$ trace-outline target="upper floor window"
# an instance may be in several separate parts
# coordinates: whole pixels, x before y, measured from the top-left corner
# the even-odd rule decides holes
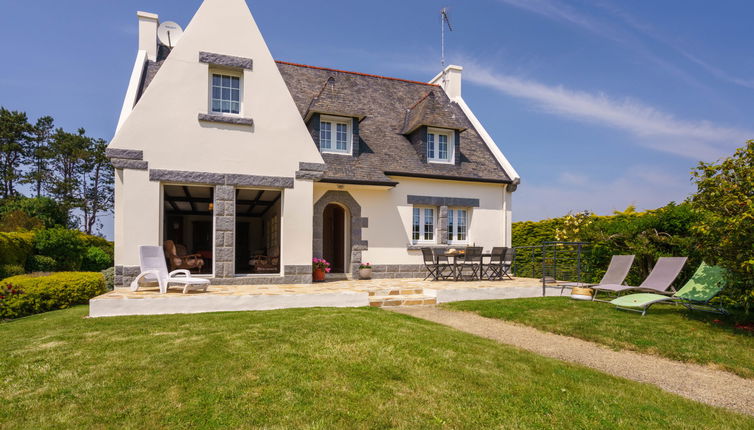
[[[468,213],[467,209],[448,208],[448,243],[454,244],[455,243],[467,243],[468,239]]]
[[[455,153],[454,136],[454,132],[450,130],[430,129],[427,130],[427,159],[429,162],[454,164]]]
[[[434,233],[435,235],[435,208],[429,207],[414,207],[413,210],[412,233],[412,238],[413,242],[434,242],[435,240]]]
[[[240,114],[241,94],[241,77],[224,74],[214,73],[212,75],[211,112],[223,114]]]
[[[326,116],[320,117],[320,150],[323,152],[345,154],[352,154],[352,120],[348,118],[342,118]]]

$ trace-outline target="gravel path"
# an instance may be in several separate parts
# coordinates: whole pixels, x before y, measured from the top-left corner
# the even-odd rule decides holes
[[[679,362],[629,351],[615,351],[594,343],[570,337],[540,331],[530,327],[495,319],[485,318],[473,313],[446,310],[435,307],[395,307],[393,311],[439,323],[459,330],[531,351],[541,355],[586,366],[619,377],[655,385],[664,390],[693,400],[754,416],[754,380],[745,379],[729,373],[708,368],[699,365]]]

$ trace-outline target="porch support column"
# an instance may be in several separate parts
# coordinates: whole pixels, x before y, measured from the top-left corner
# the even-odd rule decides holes
[[[442,244],[448,244],[448,206],[443,205],[439,207],[438,220],[438,233],[439,237],[437,243]]]
[[[228,185],[217,185],[214,190],[215,243],[214,260],[215,269],[213,274],[217,278],[229,278],[235,275],[234,261],[235,241],[234,235],[235,231],[235,187]]]

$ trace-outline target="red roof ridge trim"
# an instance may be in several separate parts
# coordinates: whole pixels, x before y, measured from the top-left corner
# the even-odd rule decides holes
[[[433,94],[433,93],[434,92],[430,91],[426,94],[420,99],[410,107],[408,109],[409,111],[414,109],[415,108],[421,103]]]
[[[276,63],[300,67],[343,73],[358,75],[363,76],[383,79],[423,85],[435,87],[439,87],[439,85],[424,82],[384,76],[350,71],[336,69],[323,67],[320,67],[302,64],[276,60]]]

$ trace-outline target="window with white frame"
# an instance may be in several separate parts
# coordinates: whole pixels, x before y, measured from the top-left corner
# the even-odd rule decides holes
[[[435,208],[429,207],[414,207],[413,210],[412,233],[412,241],[416,243],[429,242],[435,242]]]
[[[240,114],[241,106],[241,76],[233,75],[222,73],[211,73],[211,112],[222,114]]]
[[[461,208],[448,208],[448,243],[454,244],[455,243],[468,243],[468,210]]]
[[[451,130],[434,129],[430,128],[427,131],[427,159],[429,162],[440,163],[446,163],[453,164],[455,156],[455,148],[454,139],[455,133]]]
[[[344,154],[352,154],[352,120],[349,118],[322,116],[320,119],[320,148],[321,152]]]

